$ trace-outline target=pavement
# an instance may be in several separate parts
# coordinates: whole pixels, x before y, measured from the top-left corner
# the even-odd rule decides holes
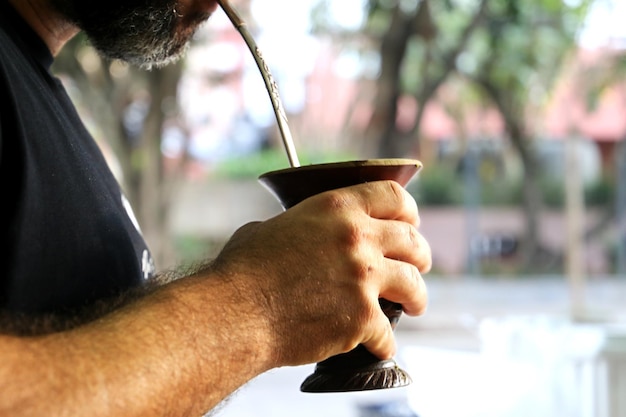
[[[430,300],[428,312],[422,317],[402,317],[396,331],[398,350],[396,360],[414,379],[409,387],[388,390],[337,394],[306,394],[299,391],[300,382],[313,370],[313,365],[275,369],[260,376],[240,389],[212,415],[219,417],[280,417],[285,416],[310,417],[516,417],[520,416],[571,417],[626,417],[626,302],[626,280],[607,277],[590,279],[576,309],[571,304],[572,290],[563,277],[492,279],[427,277]],[[611,365],[614,374],[599,373],[596,365],[602,349],[607,343],[607,328],[619,335],[621,368]],[[609,377],[620,384],[606,384]]]

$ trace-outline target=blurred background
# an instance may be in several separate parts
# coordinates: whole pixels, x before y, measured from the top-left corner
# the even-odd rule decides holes
[[[277,83],[302,164],[382,157],[412,157],[424,162],[424,169],[408,187],[419,203],[423,233],[433,246],[434,270],[425,276],[431,298],[428,312],[421,318],[402,317],[397,330],[398,362],[410,372],[415,382],[407,388],[379,392],[323,395],[300,394],[299,385],[312,367],[276,369],[242,388],[216,416],[338,416],[373,417],[560,416],[626,417],[626,24],[626,2],[614,0],[232,0],[250,28]],[[256,178],[265,171],[288,167],[265,86],[246,45],[220,9],[197,34],[183,61],[148,73],[115,61],[103,61],[80,36],[64,49],[54,66],[125,189],[160,269],[213,256],[241,224],[274,216],[282,209]]]

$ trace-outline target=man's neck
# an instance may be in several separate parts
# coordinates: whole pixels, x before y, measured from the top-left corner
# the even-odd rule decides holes
[[[65,44],[68,41],[79,32],[79,29],[58,13],[51,7],[48,0],[8,0],[16,10],[40,37],[47,45],[53,56],[56,56]]]

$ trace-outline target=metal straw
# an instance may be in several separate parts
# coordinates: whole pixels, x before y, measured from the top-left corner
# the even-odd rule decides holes
[[[279,96],[277,85],[272,76],[268,66],[265,62],[259,49],[247,28],[246,24],[229,4],[227,0],[217,0],[217,1],[235,27],[241,35],[252,54],[260,71],[271,100],[281,136],[291,167],[299,167],[300,165],[290,131],[287,122],[287,117]]]

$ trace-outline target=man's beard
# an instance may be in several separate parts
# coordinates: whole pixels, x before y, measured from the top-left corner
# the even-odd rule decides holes
[[[178,13],[176,0],[93,0],[89,1],[79,0],[50,0],[53,7],[85,33],[94,47],[104,56],[110,59],[119,59],[143,68],[161,67],[178,59],[187,49],[189,42],[200,23],[208,18],[208,14],[183,16]]]

